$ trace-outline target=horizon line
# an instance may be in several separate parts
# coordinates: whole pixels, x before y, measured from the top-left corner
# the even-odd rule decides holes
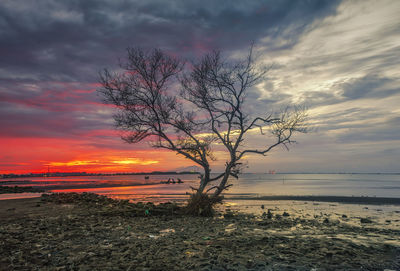
[[[202,173],[198,171],[182,170],[175,170],[159,171],[155,171],[145,172],[88,172],[82,171],[48,172],[10,173],[0,173],[0,176],[9,175],[14,175],[18,176],[23,175],[40,175],[69,174],[93,175],[134,175],[157,174],[170,174],[175,173],[198,174]],[[391,174],[395,175],[400,174],[400,172],[276,172],[272,173],[268,172],[243,172],[242,174],[266,174],[270,175],[283,174]],[[212,174],[220,174],[223,172],[212,172]]]

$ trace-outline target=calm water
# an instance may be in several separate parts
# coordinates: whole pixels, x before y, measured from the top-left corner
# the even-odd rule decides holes
[[[393,197],[400,198],[400,174],[273,174],[242,174],[239,180],[234,179],[230,182],[234,184],[225,194],[226,198],[235,197],[249,197],[275,195],[323,195],[346,196]],[[198,183],[198,175],[166,175],[150,176],[149,180],[145,180],[143,174],[133,176],[106,176],[53,178],[11,179],[7,180],[3,179],[0,182],[11,181],[8,185],[30,186],[47,188],[54,192],[91,192],[109,196],[113,198],[156,201],[179,200],[187,199],[186,192],[191,191],[190,186],[197,187]],[[164,181],[169,178],[181,178],[184,184],[160,184],[160,181]],[[22,195],[0,195],[0,198],[20,197]]]

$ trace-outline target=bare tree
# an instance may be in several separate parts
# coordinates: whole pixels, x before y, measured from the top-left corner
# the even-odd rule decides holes
[[[270,114],[253,116],[244,110],[247,92],[264,77],[267,69],[257,69],[253,58],[252,47],[244,61],[224,61],[218,51],[205,55],[199,62],[192,65],[190,71],[184,71],[184,63],[179,59],[169,56],[160,50],[145,51],[137,48],[128,48],[128,58],[126,63],[121,65],[123,73],[112,73],[106,70],[99,76],[103,87],[99,90],[105,102],[115,105],[119,110],[114,116],[117,126],[127,132],[123,139],[130,143],[137,143],[149,137],[153,147],[166,149],[174,151],[202,167],[204,171],[201,177],[199,187],[195,188],[188,205],[189,212],[205,215],[211,213],[213,204],[222,200],[221,193],[229,187],[229,177],[238,178],[242,165],[241,161],[246,154],[254,154],[265,155],[274,148],[281,145],[287,148],[292,142],[293,133],[306,131],[304,124],[306,115],[304,110],[286,110],[278,114]],[[222,145],[228,155],[224,172],[212,177],[210,161],[215,160],[212,151],[214,143]],[[259,142],[259,149],[246,148],[244,141],[247,133],[258,128],[260,134],[275,138],[272,143]],[[177,88],[181,89],[179,94]]]

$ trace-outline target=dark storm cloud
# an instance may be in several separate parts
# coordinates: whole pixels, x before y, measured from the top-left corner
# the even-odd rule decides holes
[[[7,1],[0,3],[0,76],[5,77],[5,71],[38,80],[87,81],[97,80],[97,71],[106,66],[115,66],[117,56],[123,56],[126,46],[161,47],[188,56],[194,53],[216,48],[227,50],[241,49],[247,47],[251,41],[258,41],[266,36],[271,38],[267,43],[272,48],[276,49],[293,46],[298,38],[315,20],[334,13],[338,2],[333,1],[194,1],[43,1]]]

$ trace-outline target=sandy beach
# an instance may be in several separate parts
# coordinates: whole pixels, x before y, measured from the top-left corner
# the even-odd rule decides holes
[[[126,201],[118,201],[91,194],[81,196],[57,199],[53,197],[9,200],[0,201],[0,270],[400,270],[400,238],[398,206],[378,207],[383,211],[374,211],[374,207],[359,206],[360,210],[349,205],[344,209],[340,203],[333,206],[329,203],[278,201],[244,203],[226,202],[214,217],[193,217],[180,214],[178,206],[170,204],[156,206],[152,204],[133,204]],[[373,216],[373,212],[383,213],[384,221]]]

